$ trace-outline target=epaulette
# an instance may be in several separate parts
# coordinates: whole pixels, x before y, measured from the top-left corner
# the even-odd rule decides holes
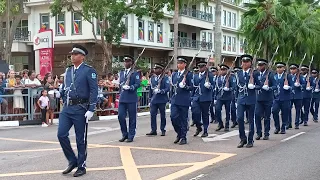
[[[91,65],[85,64],[84,65],[89,67],[92,68],[93,68]]]

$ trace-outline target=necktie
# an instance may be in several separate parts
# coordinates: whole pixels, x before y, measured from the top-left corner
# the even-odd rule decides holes
[[[247,80],[248,76],[248,72],[245,72],[245,80]]]
[[[74,69],[74,75],[75,75],[78,69]]]
[[[181,76],[181,72],[178,72],[178,78]]]
[[[281,75],[279,73],[278,78],[279,79],[281,79]]]

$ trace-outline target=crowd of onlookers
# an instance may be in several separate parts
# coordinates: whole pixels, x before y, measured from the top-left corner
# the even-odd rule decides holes
[[[26,114],[33,110],[34,117],[29,118],[30,119],[40,119],[41,115],[40,114],[42,109],[41,105],[38,101],[43,94],[43,90],[45,90],[50,103],[50,108],[48,108],[46,119],[51,119],[55,117],[54,112],[59,112],[63,106],[60,102],[60,95],[59,90],[61,89],[64,77],[64,74],[60,75],[54,75],[50,73],[46,74],[43,78],[40,74],[36,74],[35,71],[24,70],[20,72],[16,72],[11,70],[6,74],[0,72],[0,114],[14,114],[14,116],[7,116],[0,118],[0,120],[26,120],[28,118]],[[119,97],[119,73],[109,73],[105,75],[102,75],[98,82],[99,86],[99,92],[97,105],[98,115],[106,115],[117,114],[118,101]],[[150,79],[152,75],[152,70],[144,72],[140,71],[141,85],[137,91],[139,99],[139,104],[140,110],[148,107],[148,92],[150,84]],[[168,75],[171,75],[172,71],[168,70]],[[4,97],[1,95],[7,95],[10,97]]]

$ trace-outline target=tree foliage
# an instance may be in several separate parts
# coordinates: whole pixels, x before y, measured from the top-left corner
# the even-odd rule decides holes
[[[276,60],[285,62],[291,51],[294,52],[290,62],[299,62],[305,53],[307,53],[307,59],[310,59],[312,55],[319,59],[320,51],[319,47],[320,45],[320,14],[318,8],[318,3],[314,2],[311,0],[295,0],[297,1],[283,0],[279,1],[275,0],[254,0],[253,3],[245,4],[246,7],[248,7],[248,11],[243,15],[241,27],[241,35],[245,37],[247,41],[246,51],[253,54],[257,48],[257,43],[258,45],[261,41],[263,44],[262,50],[258,54],[266,58],[270,58],[278,45],[279,45],[278,55],[276,56]]]

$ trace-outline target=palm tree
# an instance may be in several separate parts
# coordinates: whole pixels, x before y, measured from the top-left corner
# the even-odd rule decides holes
[[[221,19],[221,15],[222,5],[221,0],[216,0],[215,16],[214,33],[214,51],[215,56],[214,61],[215,61],[215,65],[220,64],[221,64],[222,45],[222,34]]]

